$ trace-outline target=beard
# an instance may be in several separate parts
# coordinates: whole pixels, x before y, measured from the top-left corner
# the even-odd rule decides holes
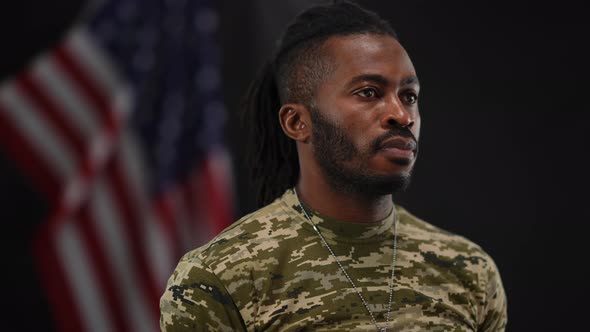
[[[384,175],[371,172],[367,162],[379,149],[383,141],[394,136],[402,136],[415,138],[407,128],[395,127],[389,132],[373,140],[369,145],[366,151],[359,151],[345,131],[322,116],[317,108],[312,108],[310,113],[312,122],[313,151],[314,156],[331,187],[336,191],[357,195],[369,198],[392,194],[405,190],[409,185],[412,173],[406,172]]]

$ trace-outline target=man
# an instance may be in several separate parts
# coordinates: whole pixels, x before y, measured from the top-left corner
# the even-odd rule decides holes
[[[464,238],[444,231],[419,219],[392,202],[392,193],[407,186],[417,153],[420,121],[418,110],[419,82],[411,60],[389,25],[375,14],[348,2],[313,7],[300,14],[284,33],[277,50],[249,91],[245,113],[251,136],[252,173],[262,208],[238,221],[204,246],[185,254],[171,277],[161,301],[161,326],[164,331],[504,331],[506,323],[506,299],[498,271],[493,261],[480,247]]]

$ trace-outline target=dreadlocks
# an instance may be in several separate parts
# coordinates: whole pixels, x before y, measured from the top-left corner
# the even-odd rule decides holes
[[[397,39],[396,34],[387,21],[383,20],[375,13],[364,9],[353,3],[346,1],[335,1],[331,4],[312,7],[299,14],[287,28],[278,43],[273,57],[265,63],[250,86],[245,97],[243,108],[243,120],[249,141],[246,147],[251,179],[257,196],[258,206],[264,206],[278,197],[287,189],[295,186],[299,176],[299,162],[295,143],[283,133],[278,120],[278,111],[284,103],[300,103],[310,108],[313,103],[314,93],[319,85],[330,73],[334,66],[321,47],[329,37],[359,34],[387,34]]]

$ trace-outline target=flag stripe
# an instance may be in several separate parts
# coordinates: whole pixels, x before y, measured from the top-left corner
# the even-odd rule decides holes
[[[172,245],[169,238],[165,236],[164,230],[155,213],[155,209],[149,201],[145,189],[148,182],[146,171],[141,161],[144,160],[134,136],[129,134],[124,134],[120,145],[121,170],[128,185],[128,189],[133,201],[136,201],[136,207],[139,218],[143,223],[142,234],[140,235],[144,238],[142,250],[146,251],[147,262],[150,266],[152,272],[156,279],[157,291],[161,292],[169,275],[168,271],[172,270],[178,256],[174,256]]]
[[[27,136],[28,140],[36,147],[35,151],[42,156],[45,165],[46,165],[59,175],[58,179],[63,180],[75,172],[75,163],[60,136],[56,135],[47,123],[42,114],[33,108],[33,107],[22,95],[13,84],[6,84],[0,91],[0,100],[4,105],[5,115],[9,117],[9,121],[17,127],[17,130]]]
[[[112,65],[107,59],[103,52],[93,41],[86,29],[82,28],[76,30],[66,42],[67,47],[73,57],[77,59],[89,72],[89,76],[99,90],[104,91],[112,100],[120,92],[119,89],[123,88],[122,81],[118,76]]]
[[[55,63],[53,57],[45,57],[34,66],[32,75],[43,87],[47,91],[47,95],[51,95],[55,102],[70,120],[87,139],[97,134],[99,130],[99,121],[96,115],[92,113],[92,108],[84,98],[76,92],[75,86],[76,82],[69,80],[67,76],[63,73]]]
[[[78,160],[84,159],[85,149],[84,139],[78,130],[72,126],[70,122],[61,113],[59,107],[55,104],[47,94],[31,76],[30,71],[18,77],[20,78],[15,82],[23,93],[23,97],[34,102],[39,113],[47,117],[46,121],[53,129],[53,131],[62,136],[64,143],[68,145],[75,154]]]
[[[62,45],[55,50],[53,54],[56,62],[65,73],[71,77],[69,78],[77,83],[78,92],[87,99],[94,108],[95,112],[98,116],[104,128],[111,132],[118,132],[119,126],[118,120],[115,116],[113,105],[109,103],[108,95],[103,91],[99,90],[100,87],[95,84],[91,78],[92,74],[88,73],[87,68],[83,68],[76,58],[71,54],[69,49]]]
[[[153,206],[155,213],[157,216],[164,232],[164,235],[168,240],[171,245],[171,250],[173,254],[173,257],[180,257],[183,253],[183,249],[178,232],[177,233],[175,214],[173,210],[173,203],[171,202],[171,198],[168,192],[163,192],[155,196]]]
[[[132,331],[125,316],[124,298],[118,290],[117,285],[118,280],[114,276],[109,261],[104,252],[102,245],[104,239],[99,237],[95,225],[99,222],[103,222],[103,220],[94,220],[86,204],[79,212],[78,223],[81,229],[80,236],[88,252],[89,259],[92,263],[92,274],[96,276],[98,282],[95,287],[99,290],[100,297],[104,299],[113,327],[112,331]],[[89,303],[78,303],[85,308]]]
[[[229,169],[228,159],[221,150],[210,153],[210,157],[206,159],[205,174],[205,184],[201,187],[209,193],[209,202],[210,206],[208,210],[211,216],[209,219],[213,235],[216,235],[229,225],[233,214],[231,210],[229,190],[230,187],[227,180],[230,174]]]
[[[150,301],[152,313],[155,317],[159,316],[159,307],[157,303],[160,291],[156,285],[156,279],[153,272],[149,267],[145,250],[145,238],[142,233],[141,222],[138,212],[139,211],[137,201],[132,200],[129,190],[129,186],[126,180],[127,176],[122,173],[121,158],[117,155],[107,171],[113,175],[109,177],[109,183],[114,189],[112,193],[118,210],[122,215],[127,236],[125,240],[130,246],[131,254],[134,258],[134,266],[141,277],[137,281]]]
[[[75,305],[72,285],[74,284],[67,280],[64,267],[62,261],[57,252],[57,248],[53,232],[49,232],[49,222],[41,227],[35,237],[33,249],[36,255],[40,279],[47,290],[49,302],[60,331],[84,331],[81,315],[79,311],[80,307]],[[62,232],[62,237],[67,237],[67,232],[72,233],[71,229],[74,225],[68,225],[69,228]],[[57,243],[68,248],[68,244],[58,239]],[[84,291],[89,287],[78,287]],[[74,250],[73,254],[80,254],[81,251],[75,252]]]
[[[232,208],[229,199],[231,196],[225,186],[229,183],[228,177],[225,173],[230,167],[224,163],[229,161],[224,155],[223,151],[219,150],[210,153],[201,165],[191,176],[191,186],[196,194],[197,202],[206,202],[206,206],[197,206],[199,216],[194,220],[196,227],[206,230],[203,241],[216,235],[231,223]]]
[[[64,262],[64,267],[72,292],[76,301],[74,309],[79,308],[81,311],[81,316],[84,322],[84,328],[79,331],[115,331],[110,315],[109,314],[113,312],[106,309],[110,304],[103,301],[105,299],[100,292],[100,287],[97,287],[97,282],[96,277],[100,275],[93,264],[92,255],[87,252],[88,248],[86,243],[83,242],[84,236],[79,232],[84,232],[84,229],[79,229],[77,223],[71,222],[65,222],[57,233],[55,238],[58,256],[61,262]],[[65,313],[68,317],[73,313]]]
[[[56,203],[60,187],[59,176],[53,169],[47,166],[47,162],[43,160],[41,154],[35,150],[39,148],[32,145],[21,130],[13,126],[13,122],[7,116],[6,108],[0,101],[0,143],[7,154],[13,158],[18,165],[17,165],[34,184],[33,188],[37,190],[51,203]]]
[[[150,266],[155,273],[156,281],[156,286],[160,293],[157,295],[161,295],[166,285],[167,280],[170,276],[170,271],[173,271],[177,260],[180,256],[181,253],[175,256],[173,251],[174,247],[167,236],[163,226],[154,213],[151,213],[151,209],[145,209],[149,211],[145,216],[145,231],[147,240],[146,243]],[[158,301],[156,301],[156,305],[158,305]]]
[[[143,292],[141,280],[150,276],[143,275],[143,271],[138,270],[135,262],[137,257],[133,250],[133,243],[127,240],[130,236],[128,227],[125,226],[130,221],[125,218],[124,214],[118,207],[116,203],[118,199],[116,194],[117,188],[113,188],[110,179],[117,176],[111,172],[108,177],[96,183],[95,196],[92,202],[91,211],[95,224],[95,228],[98,232],[113,275],[117,281],[115,290],[121,295],[123,309],[132,331],[156,331],[157,323],[156,315],[150,311],[154,299],[150,298],[149,293]]]
[[[114,111],[122,114],[114,114],[118,116],[124,115],[132,109],[127,104],[115,105],[119,102],[125,103],[129,93],[127,88],[102,50],[94,41],[87,30],[83,28],[78,28],[66,42],[66,46],[73,58],[77,59],[78,63],[81,68],[86,68],[91,74],[93,85],[106,96],[110,98],[111,102],[115,104]]]
[[[198,196],[199,192],[199,180],[200,168],[196,167],[188,176],[178,188],[178,191],[182,194],[176,199],[178,200],[177,209],[182,209],[186,214],[182,223],[184,229],[189,236],[189,240],[184,244],[185,248],[194,246],[197,243],[203,243],[206,239],[210,238],[210,228],[201,226],[207,226],[206,221],[200,225],[196,225],[196,221],[203,222],[207,216],[208,204],[208,199],[207,195]]]
[[[162,221],[162,223],[165,227],[168,236],[175,245],[176,249],[177,257],[185,253],[191,242],[189,229],[187,223],[187,214],[183,202],[182,187],[179,185],[169,186],[168,189],[160,193],[155,199],[155,208]]]
[[[182,247],[182,252],[192,249],[194,245],[194,236],[195,234],[190,216],[189,210],[193,207],[187,204],[184,192],[185,190],[184,183],[180,182],[168,189],[169,201],[171,204],[174,215],[176,231],[180,240]]]

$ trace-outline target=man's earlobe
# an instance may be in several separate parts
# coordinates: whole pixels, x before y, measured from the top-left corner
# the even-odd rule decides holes
[[[284,104],[279,111],[279,122],[284,133],[293,140],[301,142],[308,142],[310,137],[309,122],[310,121],[309,112],[305,106],[301,104]]]

